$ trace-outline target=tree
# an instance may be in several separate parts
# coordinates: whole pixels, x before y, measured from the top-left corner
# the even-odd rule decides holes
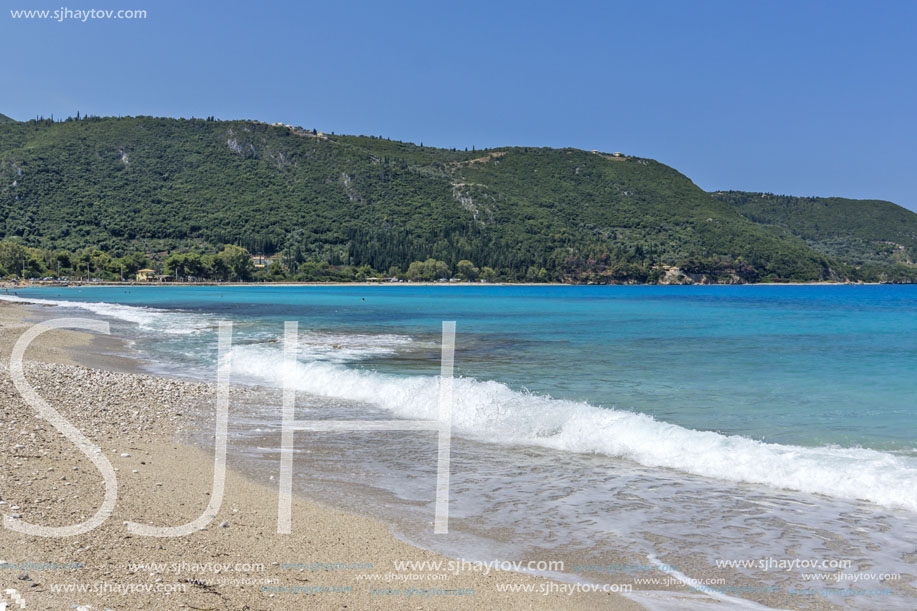
[[[529,266],[525,276],[525,281],[531,283],[540,282],[548,282],[550,279],[548,272],[545,268],[539,268],[535,266]]]
[[[268,269],[269,273],[269,278],[274,281],[280,281],[285,280],[287,275],[286,270],[283,264],[279,261],[276,261],[270,265]]]
[[[71,253],[64,250],[60,250],[54,253],[54,264],[56,268],[62,270],[69,269],[72,267],[71,258]]]
[[[405,275],[408,279],[424,281],[433,281],[438,279],[451,277],[450,270],[448,265],[444,262],[431,258],[429,258],[423,262],[417,261],[411,263]]]
[[[47,269],[39,254],[31,251],[25,261],[25,276],[29,278],[39,277],[43,276],[47,273]]]
[[[131,253],[116,260],[114,263],[118,268],[119,275],[123,271],[125,278],[134,276],[138,270],[145,268],[149,265],[149,263],[145,256],[139,253]]]
[[[197,277],[202,275],[205,268],[201,256],[196,253],[189,253],[185,254],[175,253],[170,256],[165,262],[164,274],[172,275],[178,278],[189,276],[193,276]]]
[[[373,269],[368,265],[362,265],[354,270],[354,279],[361,282],[365,281],[367,277],[375,276]]]
[[[456,265],[456,273],[462,280],[473,281],[478,277],[479,271],[477,267],[470,261],[466,260],[460,260]]]
[[[164,272],[166,275],[173,276],[178,279],[187,275],[185,264],[186,255],[177,253],[176,253],[169,256],[164,265]]]
[[[424,280],[424,269],[425,271],[424,263],[419,261],[413,261],[409,266],[407,271],[405,275],[407,279],[412,280]]]
[[[185,272],[188,276],[199,277],[203,275],[204,271],[204,267],[201,255],[197,253],[188,253],[185,257],[184,265],[185,267]]]
[[[224,261],[216,255],[210,254],[202,256],[202,274],[210,279],[221,280],[225,280],[228,276],[228,271],[225,266]]]
[[[450,267],[444,262],[430,258],[425,261],[425,272],[429,280],[433,280],[451,277]]]
[[[246,280],[250,278],[254,272],[254,266],[249,251],[241,247],[233,245],[227,245],[222,252],[217,255],[217,259],[222,261],[222,264],[229,273],[232,280]]]
[[[11,242],[0,242],[0,265],[4,268],[11,274],[18,276],[25,266],[26,260],[28,256],[28,250],[21,245]]]

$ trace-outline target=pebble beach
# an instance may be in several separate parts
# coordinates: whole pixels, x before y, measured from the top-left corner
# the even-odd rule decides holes
[[[293,500],[293,533],[277,535],[277,491],[230,469],[219,513],[207,526],[188,536],[168,538],[137,536],[127,531],[126,522],[163,526],[183,524],[199,517],[208,505],[213,475],[212,454],[183,442],[188,424],[205,422],[213,410],[216,386],[131,373],[129,360],[112,356],[98,344],[115,340],[72,331],[51,331],[37,338],[26,355],[25,378],[46,401],[97,445],[117,471],[118,501],[111,515],[101,526],[85,534],[63,538],[35,537],[0,528],[0,575],[4,588],[15,589],[30,609],[402,609],[638,609],[643,607],[615,593],[542,593],[560,585],[540,577],[505,571],[461,571],[444,579],[385,594],[367,581],[367,574],[390,575],[399,561],[449,561],[394,538],[382,523],[299,498]],[[0,513],[45,527],[79,523],[93,515],[104,499],[104,484],[99,472],[80,450],[26,405],[10,378],[9,357],[13,344],[35,319],[29,306],[0,303],[0,435],[7,452],[0,473]],[[498,592],[500,584],[530,585],[532,591]],[[230,400],[244,400],[247,388],[233,387]]]

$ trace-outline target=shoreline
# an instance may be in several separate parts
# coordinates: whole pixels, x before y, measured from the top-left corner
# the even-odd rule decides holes
[[[215,609],[298,609],[306,605],[321,609],[385,609],[422,604],[425,609],[492,608],[509,609],[641,609],[639,603],[610,592],[541,593],[543,589],[566,585],[519,572],[467,570],[430,582],[436,571],[416,570],[418,581],[372,581],[365,576],[400,574],[396,561],[447,562],[451,560],[397,539],[382,522],[293,496],[293,534],[276,535],[277,489],[263,485],[229,467],[222,509],[207,527],[183,538],[155,538],[129,535],[124,521],[161,525],[181,524],[197,517],[206,507],[212,485],[213,461],[211,453],[176,440],[184,427],[199,420],[187,414],[201,411],[204,422],[213,402],[214,386],[126,372],[131,360],[113,361],[104,352],[120,340],[59,329],[39,337],[27,353],[26,377],[58,411],[96,442],[118,472],[118,501],[109,519],[92,532],[62,539],[33,537],[0,528],[0,565],[27,566],[44,563],[77,569],[0,571],[8,586],[18,588],[30,608],[65,608],[83,604],[101,608],[170,608]],[[36,313],[23,304],[0,303],[0,395],[4,400],[4,418],[16,425],[0,432],[14,452],[0,480],[0,513],[20,515],[24,521],[53,526],[78,523],[92,515],[102,500],[99,472],[76,448],[36,415],[19,397],[10,380],[7,366],[10,347]],[[372,590],[401,590],[406,585],[428,594],[372,594]],[[311,570],[315,563],[364,567]],[[532,588],[532,592],[497,590],[508,584]],[[79,588],[88,584],[88,592],[53,591]],[[243,388],[233,387],[232,396],[247,393]]]
[[[771,282],[730,284],[726,283],[649,283],[595,284],[567,283],[451,282],[283,282],[137,282],[133,281],[119,282],[97,282],[71,281],[69,282],[26,282],[20,283],[0,282],[0,290],[15,290],[41,288],[137,288],[218,287],[222,288],[245,287],[284,287],[297,288],[320,287],[336,288],[359,287],[501,287],[739,287],[793,287],[816,286],[824,287],[863,286],[894,286],[909,285],[913,283],[849,282]]]
[[[123,488],[138,497],[120,503],[106,527],[120,532],[117,540],[88,536],[71,548],[78,555],[90,548],[109,555],[101,558],[93,556],[93,565],[107,566],[101,575],[81,570],[79,583],[137,584],[148,577],[146,585],[168,582],[172,573],[128,569],[132,558],[152,557],[151,562],[217,563],[222,557],[241,564],[261,563],[258,573],[236,576],[240,580],[275,579],[279,584],[270,587],[341,587],[351,591],[310,597],[308,605],[319,608],[403,608],[406,605],[424,604],[415,608],[633,609],[677,608],[682,598],[694,608],[705,609],[709,604],[755,604],[800,609],[795,595],[765,590],[769,582],[720,567],[714,569],[689,546],[676,546],[666,556],[646,555],[639,544],[631,546],[641,538],[622,537],[618,543],[594,539],[583,547],[563,544],[519,550],[512,547],[512,529],[483,531],[483,545],[464,549],[464,558],[488,561],[501,557],[497,550],[504,549],[505,557],[511,560],[559,560],[566,563],[567,571],[540,571],[540,578],[519,572],[445,575],[442,581],[367,581],[366,570],[318,573],[297,568],[290,580],[291,571],[282,567],[306,562],[370,563],[375,578],[405,578],[405,572],[396,570],[395,560],[453,562],[462,547],[443,545],[402,527],[407,524],[426,529],[423,515],[409,510],[413,501],[400,505],[398,486],[350,485],[348,478],[334,479],[335,469],[327,461],[345,460],[349,450],[310,440],[310,451],[298,450],[294,461],[295,482],[328,478],[345,495],[325,497],[320,487],[294,486],[293,537],[277,535],[276,448],[279,446],[277,423],[269,424],[264,432],[247,438],[244,420],[230,421],[229,491],[221,512],[205,530],[170,541],[125,535],[124,520],[144,521],[155,525],[181,524],[195,518],[207,504],[213,468],[214,387],[179,376],[144,372],[143,361],[126,357],[114,365],[104,360],[132,349],[119,338],[60,330],[43,335],[26,357],[36,361],[28,371],[55,407],[59,401],[109,410],[83,420],[77,418],[77,429],[101,434],[100,446],[131,486]],[[183,576],[189,582],[170,582],[174,585],[201,583],[219,592],[221,607],[192,601],[186,605],[188,608],[303,608],[303,597],[284,591],[262,592],[257,584],[227,585],[218,581],[231,573]],[[54,305],[0,299],[0,401],[13,397],[5,364],[11,339],[30,323],[22,322],[54,317]],[[663,582],[633,579],[629,574],[587,578],[574,567],[595,558],[609,566],[642,566],[656,564],[656,558],[687,570],[682,576],[663,577]],[[384,599],[370,593],[375,589],[413,588],[475,589],[475,598],[434,599],[387,596]],[[239,418],[249,411],[241,407],[248,399],[254,411],[279,405],[276,396],[265,401],[262,391],[276,393],[275,387],[233,386],[231,408]],[[512,585],[533,588],[570,587],[571,585],[630,585],[633,589],[621,594],[619,590],[570,594],[551,591],[499,591],[496,588]],[[73,502],[90,509],[79,515],[87,518],[101,501],[99,472],[89,463],[86,470],[96,488],[80,490],[79,497],[95,494],[92,498]],[[747,587],[752,596],[742,598],[699,589],[691,580],[717,579],[739,590]],[[77,562],[73,554],[57,557],[33,550],[42,548],[27,548],[30,556],[11,557],[0,552],[0,562],[26,562],[25,557],[59,563]],[[377,503],[392,491],[391,506],[408,507],[410,523],[389,511],[382,511]],[[54,499],[63,489],[46,482],[54,491],[35,497],[41,519],[33,519],[35,523],[49,523],[41,509],[45,499]],[[62,454],[74,447],[67,440],[26,457],[43,459],[42,452]],[[822,599],[806,600],[804,609],[831,609],[837,607]],[[455,524],[449,533],[458,536],[476,535],[474,526]],[[19,478],[32,488],[46,465]],[[111,385],[142,390],[108,398]],[[380,453],[379,446],[363,443],[351,446],[359,452]],[[0,501],[7,501],[9,487],[0,473]],[[435,574],[427,570],[413,570],[414,579],[434,579]],[[28,446],[22,439],[0,437],[9,447]],[[152,608],[161,608],[162,595],[143,598]],[[137,410],[133,401],[151,396],[149,408]],[[357,461],[348,464],[352,471],[338,469],[338,473],[358,472],[366,462]],[[70,367],[44,369],[39,362],[58,362]],[[310,528],[297,539],[301,514]],[[18,549],[0,534],[0,549]],[[529,506],[529,519],[539,520],[539,508]],[[28,507],[31,497],[15,498],[19,507]],[[589,482],[589,471],[569,481]],[[140,467],[122,454],[143,457]],[[179,503],[180,512],[161,508],[169,503]],[[111,601],[103,596],[94,600],[112,609]],[[237,527],[235,514],[245,514],[245,524]],[[32,426],[23,426],[20,436],[31,434]],[[133,440],[145,429],[152,437]],[[224,521],[231,532],[220,538]],[[682,516],[685,523],[695,523],[693,515]],[[267,596],[266,607],[252,603]],[[126,375],[116,375],[110,372],[120,366]],[[250,457],[253,450],[263,455],[253,462]],[[130,442],[126,449],[119,444],[122,437]],[[254,508],[257,517],[250,517],[246,507]],[[288,550],[288,556],[277,556],[276,550]],[[88,598],[70,604],[93,604]],[[76,380],[80,388],[65,390]],[[461,439],[453,440],[461,455]],[[24,471],[33,465],[15,464]],[[669,481],[652,474],[653,481]],[[131,427],[139,421],[139,428],[135,433]],[[152,464],[157,472],[146,474]]]

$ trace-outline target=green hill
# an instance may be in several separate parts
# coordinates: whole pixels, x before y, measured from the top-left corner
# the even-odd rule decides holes
[[[0,124],[0,237],[33,247],[73,251],[74,257],[118,258],[137,252],[160,261],[170,252],[214,253],[226,244],[239,245],[254,253],[281,253],[289,275],[310,266],[366,266],[383,273],[432,257],[454,270],[462,260],[494,270],[492,276],[509,280],[559,280],[585,282],[658,282],[669,266],[678,266],[698,281],[838,280],[856,273],[809,246],[794,229],[753,221],[740,206],[712,197],[675,170],[653,160],[578,150],[510,147],[476,152],[438,149],[373,137],[332,135],[262,122],[139,118],[87,118],[56,123],[44,120]]]
[[[11,123],[15,122],[15,120],[5,115],[1,114],[0,115],[0,124],[7,123]]]
[[[806,241],[810,246],[831,258],[857,266],[870,266],[890,264],[913,265],[917,258],[917,214],[893,203],[879,200],[858,200],[839,198],[798,197],[733,191],[712,193],[714,197],[735,207],[743,216],[755,222],[784,228]]]

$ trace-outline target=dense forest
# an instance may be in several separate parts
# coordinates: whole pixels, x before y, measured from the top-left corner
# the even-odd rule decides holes
[[[893,203],[879,200],[858,200],[832,197],[798,197],[760,193],[725,191],[713,193],[714,197],[735,207],[743,216],[757,223],[783,228],[806,241],[808,245],[832,258],[860,268],[908,267],[917,262],[917,214]]]
[[[792,212],[776,219],[740,202],[738,194],[704,192],[678,171],[650,159],[584,150],[510,147],[484,150],[439,149],[372,136],[344,136],[286,125],[202,119],[72,117],[66,120],[4,121],[0,119],[0,275],[95,277],[114,280],[148,267],[164,275],[225,280],[357,280],[369,277],[598,283],[862,280],[907,281],[917,277],[910,250],[902,258],[850,256],[885,240],[912,249],[912,243],[883,230],[902,223],[877,209],[872,229],[857,228],[818,239],[801,228]],[[858,220],[828,213],[838,227]]]

